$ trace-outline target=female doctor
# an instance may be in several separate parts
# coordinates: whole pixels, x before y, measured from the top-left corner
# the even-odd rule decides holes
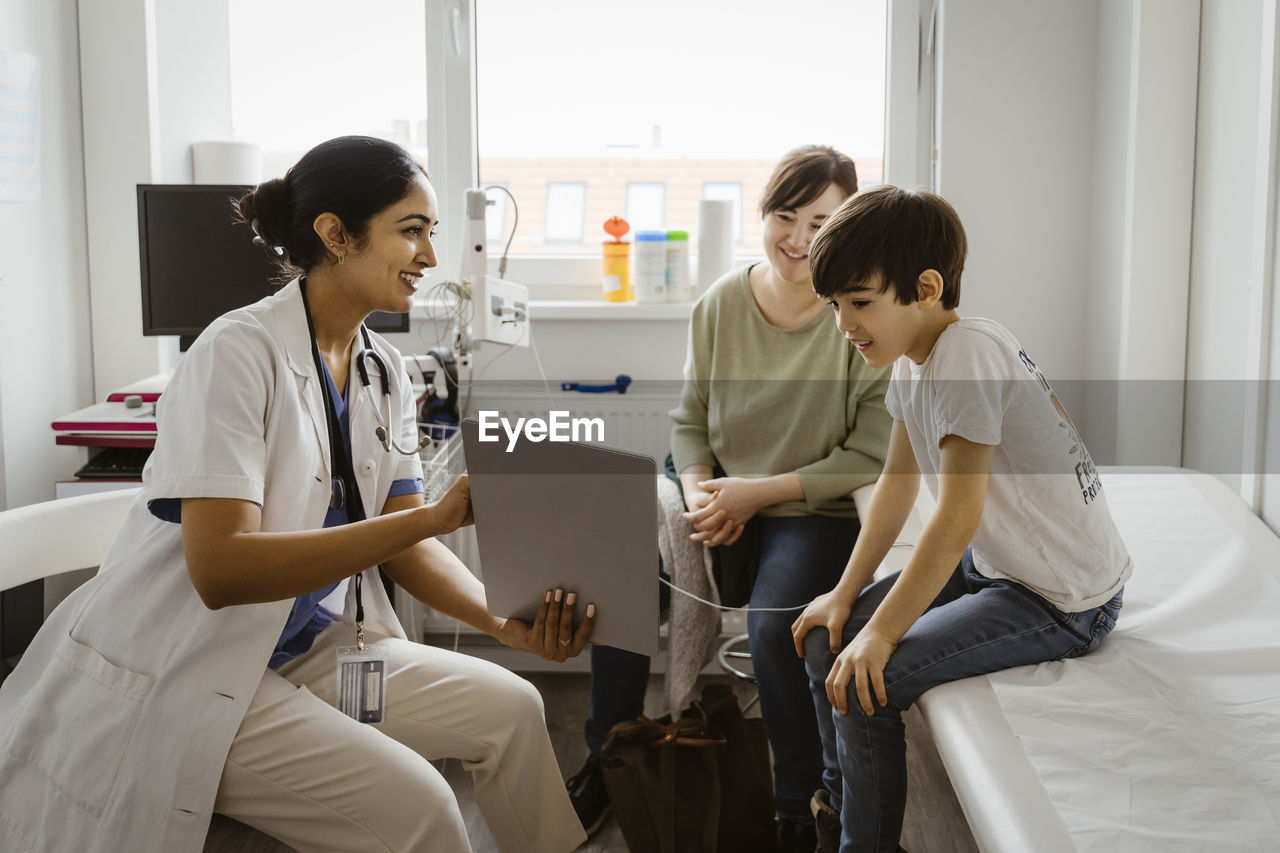
[[[201,850],[212,811],[230,815],[302,850],[468,851],[467,834],[453,793],[429,760],[455,756],[474,773],[476,799],[502,851],[569,851],[585,838],[568,800],[547,734],[540,696],[530,684],[494,664],[407,641],[374,568],[378,565],[407,593],[516,647],[559,662],[580,652],[589,641],[594,607],[573,631],[574,595],[549,590],[533,625],[489,616],[482,585],[434,538],[472,521],[465,477],[436,504],[424,505],[413,394],[396,351],[361,325],[371,310],[408,311],[422,274],[436,263],[430,237],[437,220],[437,201],[422,166],[394,143],[346,136],[315,147],[284,178],[265,182],[237,202],[240,216],[301,275],[275,294],[214,322],[185,354],[158,406],[158,436],[140,494],[97,576],[58,607],[0,693],[0,850]],[[382,656],[386,689],[369,688],[363,701],[383,711],[380,724],[360,723],[337,708],[339,647],[357,647],[358,625],[365,649]]]

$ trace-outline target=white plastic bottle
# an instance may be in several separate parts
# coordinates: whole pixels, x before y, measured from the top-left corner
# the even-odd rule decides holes
[[[692,301],[695,294],[689,273],[689,235],[687,231],[668,231],[666,245],[666,301],[677,302],[685,302]]]
[[[634,252],[635,263],[633,281],[634,300],[639,303],[665,302],[667,298],[666,293],[666,231],[639,231],[635,233]]]

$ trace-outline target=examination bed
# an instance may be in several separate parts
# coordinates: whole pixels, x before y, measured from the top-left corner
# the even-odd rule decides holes
[[[1100,649],[1086,657],[1019,668],[944,685],[925,694],[917,703],[979,849],[986,851],[1063,851],[1280,850],[1280,539],[1217,479],[1181,468],[1116,469],[1101,471],[1108,500],[1135,565],[1117,627]]]

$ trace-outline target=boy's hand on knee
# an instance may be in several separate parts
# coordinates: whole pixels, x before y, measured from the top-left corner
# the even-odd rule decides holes
[[[859,705],[867,715],[874,715],[875,706],[872,701],[872,691],[881,708],[887,704],[887,695],[882,672],[896,649],[896,644],[875,631],[863,628],[844,651],[839,654],[825,683],[828,700],[842,714],[848,713],[848,687],[853,682]]]
[[[843,628],[852,610],[852,602],[845,602],[835,589],[816,597],[793,623],[791,628],[796,652],[799,657],[804,658],[804,640],[810,630],[816,627],[824,627],[828,630],[831,651],[834,655],[839,652]]]

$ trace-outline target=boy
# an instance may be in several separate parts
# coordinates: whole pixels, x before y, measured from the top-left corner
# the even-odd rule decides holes
[[[894,365],[886,406],[894,420],[885,467],[842,578],[833,590],[816,598],[793,624],[795,650],[806,659],[824,747],[824,788],[813,797],[821,851],[898,850],[906,793],[905,741],[901,713],[927,690],[941,683],[1016,666],[1084,654],[1095,648],[1115,624],[1131,562],[1110,514],[1096,473],[1078,433],[1038,368],[1012,335],[995,322],[956,314],[967,238],[953,207],[936,195],[880,185],[852,197],[828,219],[810,247],[813,288],[834,310],[838,327],[870,366]],[[915,503],[922,474],[938,503],[904,571],[868,586]]]

